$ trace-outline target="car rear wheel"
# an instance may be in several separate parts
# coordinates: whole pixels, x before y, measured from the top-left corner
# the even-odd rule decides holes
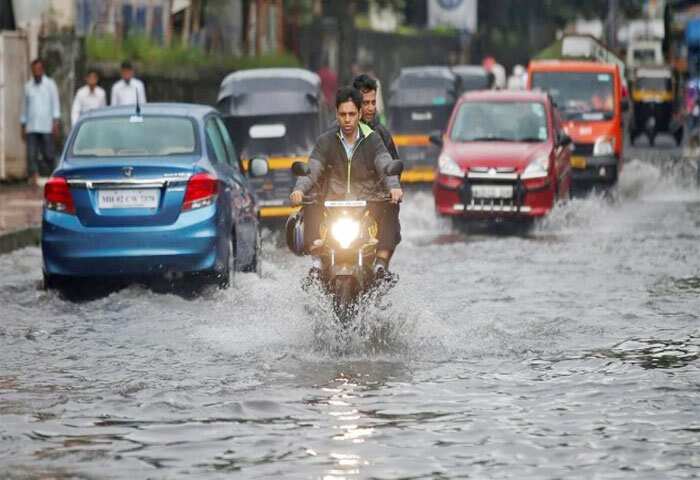
[[[249,273],[256,273],[261,274],[261,236],[259,230],[256,235],[256,240],[255,251],[253,257],[249,263],[242,265],[237,265],[237,269],[242,272]]]
[[[62,290],[66,288],[66,278],[56,275],[49,274],[43,271],[43,286],[44,290]]]
[[[228,242],[228,250],[224,269],[221,273],[217,275],[217,284],[220,289],[226,289],[230,287],[234,279],[236,268],[236,256],[235,237],[232,235]]]

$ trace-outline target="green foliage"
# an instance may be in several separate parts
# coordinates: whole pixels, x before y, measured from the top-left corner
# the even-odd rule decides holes
[[[164,71],[182,70],[188,68],[205,68],[210,67],[225,70],[235,70],[247,68],[253,68],[277,66],[282,67],[294,67],[299,66],[299,60],[291,54],[274,54],[252,57],[236,57],[224,55],[217,53],[209,53],[197,48],[185,46],[176,41],[169,47],[163,46],[142,35],[134,35],[127,38],[120,44],[114,36],[86,37],[86,49],[88,62],[117,62],[128,59],[141,64],[141,70],[150,71]]]

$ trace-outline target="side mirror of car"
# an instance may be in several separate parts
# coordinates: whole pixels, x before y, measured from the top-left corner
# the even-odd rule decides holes
[[[569,146],[572,142],[572,138],[568,135],[567,134],[562,132],[563,133],[560,133],[558,142],[560,146],[565,147]]]
[[[402,161],[398,160],[394,160],[388,164],[385,169],[385,174],[388,176],[399,176],[403,173],[404,165]]]
[[[630,108],[630,104],[629,99],[626,98],[621,101],[621,108],[623,112],[628,112]]]
[[[443,143],[442,134],[441,132],[435,132],[429,136],[429,142],[439,147],[442,147]]]
[[[269,167],[267,159],[264,157],[254,157],[250,160],[249,167],[249,176],[254,178],[259,177],[266,176],[269,171]]]
[[[303,176],[308,176],[311,172],[307,162],[297,161],[292,164],[292,172],[296,177]]]

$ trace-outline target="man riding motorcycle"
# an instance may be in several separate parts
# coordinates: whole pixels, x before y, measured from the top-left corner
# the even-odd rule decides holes
[[[349,195],[366,199],[380,198],[389,195],[392,203],[380,203],[372,204],[371,211],[379,226],[377,253],[374,268],[375,275],[381,279],[388,274],[389,263],[396,247],[401,240],[398,203],[402,200],[403,194],[398,177],[384,175],[386,168],[392,160],[380,136],[367,125],[360,123],[360,113],[362,105],[362,94],[354,87],[342,87],[336,93],[336,115],[338,127],[328,131],[320,136],[309,157],[310,175],[299,177],[290,198],[291,203],[295,205],[301,204],[305,195],[318,185],[325,185],[325,197],[330,200],[341,199]],[[316,230],[313,235],[318,239],[321,235]]]

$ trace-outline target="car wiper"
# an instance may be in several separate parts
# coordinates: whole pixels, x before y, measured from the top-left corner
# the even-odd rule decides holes
[[[523,137],[525,138],[520,138],[516,140],[519,142],[533,142],[531,143],[538,142],[543,142],[544,140],[538,137]]]
[[[490,136],[488,137],[478,137],[465,139],[464,141],[481,142],[495,142],[504,141],[511,142],[516,140],[511,138],[499,137]]]

